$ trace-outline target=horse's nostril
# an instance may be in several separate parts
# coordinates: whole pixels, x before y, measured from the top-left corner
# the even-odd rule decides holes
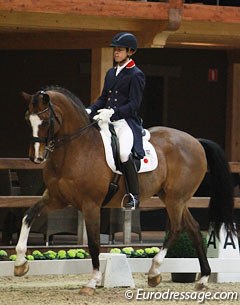
[[[45,158],[39,157],[34,159],[34,163],[40,164],[41,163],[45,160],[43,159]]]

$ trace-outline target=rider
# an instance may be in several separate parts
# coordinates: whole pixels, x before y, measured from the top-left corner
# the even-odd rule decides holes
[[[113,56],[116,64],[106,73],[104,86],[101,95],[96,102],[85,110],[93,117],[96,113],[98,119],[104,119],[107,115],[111,120],[119,140],[120,158],[122,171],[125,178],[127,195],[127,201],[123,203],[123,207],[130,209],[136,209],[139,205],[139,188],[137,172],[133,157],[139,159],[144,158],[144,153],[142,141],[142,129],[141,122],[137,115],[142,99],[143,92],[145,84],[145,77],[143,72],[137,67],[131,57],[137,50],[137,39],[132,33],[122,32],[114,36],[110,45],[113,49]]]

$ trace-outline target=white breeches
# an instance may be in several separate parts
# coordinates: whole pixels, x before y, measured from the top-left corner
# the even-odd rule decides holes
[[[124,119],[123,119],[116,121],[112,122],[113,125],[117,135],[119,142],[120,158],[121,162],[127,162],[132,149],[134,140],[132,130]]]

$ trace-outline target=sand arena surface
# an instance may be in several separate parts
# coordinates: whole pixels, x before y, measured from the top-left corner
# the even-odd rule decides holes
[[[0,277],[0,305],[75,305],[87,305],[92,304],[96,305],[117,304],[129,304],[133,305],[146,304],[157,304],[161,302],[165,305],[180,304],[192,305],[193,304],[200,304],[196,298],[196,293],[193,283],[187,284],[174,283],[171,281],[170,274],[163,274],[163,281],[157,288],[149,288],[147,284],[147,275],[140,273],[135,273],[134,277],[136,289],[124,288],[97,288],[94,296],[87,296],[79,294],[80,289],[89,279],[91,275],[65,275],[43,276],[25,276],[21,278],[12,277]],[[238,292],[238,300],[215,300],[205,301],[205,305],[222,305],[239,304],[240,298],[240,283],[210,283],[208,291],[212,293],[220,292],[224,293],[230,291]],[[136,300],[136,294],[139,288],[139,292],[149,293],[154,293],[158,299],[160,293],[165,292],[165,297],[168,292],[185,292],[194,293],[195,299],[193,300],[144,300]],[[130,301],[126,299],[125,294],[129,289],[133,292],[134,298]]]

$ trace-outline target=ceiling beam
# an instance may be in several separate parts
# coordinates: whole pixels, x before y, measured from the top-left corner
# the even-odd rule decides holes
[[[224,23],[216,22],[214,23],[210,22],[192,21],[188,21],[184,20],[181,24],[180,28],[169,36],[166,46],[170,47],[181,46],[187,47],[187,45],[192,46],[201,47],[209,47],[232,48],[240,48],[240,23]]]
[[[212,40],[220,46],[225,47],[239,47],[240,41],[240,8],[189,4],[183,4],[183,0],[171,0],[166,3],[117,0],[73,0],[69,1],[61,0],[43,0],[39,1],[21,0],[13,0],[9,1],[0,1],[0,48],[7,49],[41,48],[45,49],[56,48],[84,48],[107,47],[112,35],[119,31],[131,31],[137,35],[140,47],[174,47],[182,44],[201,43],[208,43]]]
[[[236,23],[240,23],[240,7],[226,7],[206,5],[188,4],[183,4],[183,0],[169,0],[169,2],[146,2],[136,1],[114,0],[73,0],[69,1],[61,0],[43,0],[39,1],[21,0],[12,0],[10,1],[0,1],[0,9],[1,15],[9,13],[13,14],[20,13],[38,14],[42,16],[46,15],[55,16],[67,15],[82,16],[110,17],[119,18],[158,20],[167,21],[168,17],[169,8],[177,9],[182,8],[182,12],[183,20],[193,20],[219,22]]]
[[[69,1],[61,0],[43,0],[39,1],[19,0],[13,0],[9,1],[0,1],[0,11],[13,14],[20,13],[25,13],[39,15],[43,16],[48,15],[49,17],[65,15],[76,16],[74,17],[83,16],[108,17],[121,18],[158,20],[168,20],[168,15],[169,3],[146,2],[115,0],[74,0]]]
[[[185,4],[184,7],[183,11],[183,15],[182,17],[184,21],[202,21],[206,22],[206,21],[214,23],[214,22],[229,23],[240,23],[240,7],[232,7],[224,6],[196,4]]]

